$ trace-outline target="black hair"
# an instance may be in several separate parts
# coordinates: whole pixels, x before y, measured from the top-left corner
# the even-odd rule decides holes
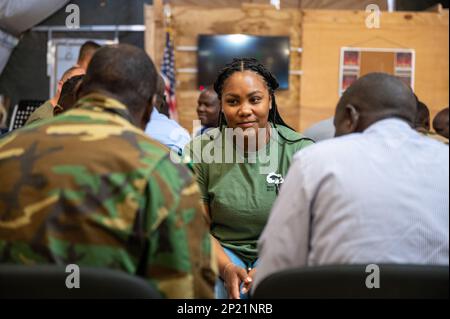
[[[63,85],[61,91],[60,98],[61,98],[68,94],[73,94],[75,93],[75,89],[77,85],[84,77],[84,75],[79,75],[69,78]]]
[[[428,108],[424,103],[419,100],[417,100],[417,111],[414,124],[416,129],[417,128],[424,128],[428,130],[430,129],[430,112]]]
[[[445,137],[447,138],[449,137],[444,134],[445,128],[448,128],[449,124],[449,109],[448,107],[438,112],[438,113],[433,120],[433,127],[436,132],[440,135]]]
[[[130,112],[134,114],[139,114],[147,105],[151,103],[157,88],[158,74],[153,63],[144,50],[128,44],[118,44],[120,45],[107,46],[103,47],[96,52],[89,65],[85,76],[83,80],[78,93],[78,98],[93,92],[106,92],[113,95],[120,101],[125,104]]]
[[[218,99],[221,101],[224,84],[229,77],[236,72],[253,71],[262,77],[267,86],[272,103],[272,107],[269,112],[269,120],[274,126],[276,129],[276,125],[282,125],[294,131],[296,131],[284,122],[278,110],[275,95],[275,91],[279,88],[279,84],[277,80],[267,69],[264,65],[254,58],[234,58],[232,62],[226,65],[225,68],[220,71],[215,83],[214,84],[214,89],[218,95]],[[226,119],[220,111],[218,127],[227,126]],[[306,138],[302,138],[297,140],[291,140],[285,137],[277,130],[279,135],[284,139],[290,142],[297,142]]]
[[[58,102],[53,111],[54,115],[60,114],[70,109],[74,106],[76,100],[75,95],[77,86],[81,82],[85,75],[78,75],[70,78],[63,84]],[[70,105],[64,105],[69,102],[70,100]]]
[[[83,60],[90,54],[91,54],[100,48],[101,48],[101,46],[95,42],[91,41],[87,41],[82,45],[80,49],[79,54],[78,60],[79,62]]]

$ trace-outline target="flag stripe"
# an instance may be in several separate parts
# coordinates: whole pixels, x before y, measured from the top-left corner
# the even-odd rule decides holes
[[[178,120],[176,104],[176,88],[175,65],[175,60],[173,43],[172,41],[170,32],[166,32],[166,43],[164,51],[164,55],[161,68],[161,72],[165,81],[165,90],[166,100],[168,104],[170,117],[175,120]]]

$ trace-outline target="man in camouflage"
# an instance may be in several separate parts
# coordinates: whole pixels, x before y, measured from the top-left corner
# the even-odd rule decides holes
[[[26,121],[26,125],[27,125],[43,120],[48,119],[53,117],[54,109],[57,105],[57,103],[60,97],[62,88],[65,82],[72,78],[76,76],[85,74],[85,70],[80,67],[73,67],[65,71],[61,79],[58,83],[57,90],[54,97],[48,100],[36,109],[30,116]]]
[[[74,109],[50,119],[30,125],[0,139],[0,263],[76,265],[112,268],[144,277],[164,296],[170,298],[212,298],[216,271],[207,225],[204,219],[198,187],[188,169],[171,161],[166,148],[146,136],[142,130],[149,119],[157,76],[153,63],[141,49],[126,45],[101,48],[93,58],[78,92],[79,101]]]

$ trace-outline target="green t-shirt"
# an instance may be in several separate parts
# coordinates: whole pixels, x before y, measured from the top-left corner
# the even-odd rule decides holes
[[[204,201],[209,207],[211,219],[211,234],[219,240],[222,246],[231,250],[250,266],[258,257],[257,242],[266,223],[277,194],[276,186],[268,176],[272,173],[280,174],[284,178],[287,173],[293,157],[295,153],[313,142],[285,126],[277,126],[278,133],[272,128],[270,141],[263,150],[246,154],[236,150],[232,143],[226,142],[233,140],[221,130],[217,129],[208,132],[194,139],[189,146],[185,154],[189,155],[195,170]],[[241,163],[236,163],[236,158],[240,159]],[[233,156],[234,161],[229,159]]]

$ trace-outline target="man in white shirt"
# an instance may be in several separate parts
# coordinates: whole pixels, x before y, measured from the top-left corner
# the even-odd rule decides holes
[[[147,135],[174,151],[181,156],[184,147],[190,142],[191,138],[188,131],[175,121],[167,117],[163,112],[164,108],[166,110],[164,96],[164,79],[159,75],[157,86],[157,92],[155,96],[154,107],[152,111],[150,120],[146,127],[145,132]]]
[[[219,100],[217,94],[212,86],[203,90],[199,96],[198,103],[196,111],[202,126],[200,130],[196,134],[196,136],[200,135],[219,126],[219,116],[221,108]]]
[[[417,264],[449,264],[449,147],[422,135],[412,128],[416,111],[416,101],[410,88],[394,77],[386,74],[372,73],[359,79],[346,91],[338,104],[335,116],[336,138],[310,147],[297,154],[259,242],[260,256],[259,269],[255,279],[255,286],[270,274],[290,268],[331,264],[359,264],[382,263]]]

